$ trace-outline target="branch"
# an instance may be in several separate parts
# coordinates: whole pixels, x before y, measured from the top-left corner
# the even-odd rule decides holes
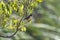
[[[0,37],[6,38],[10,38],[14,36],[18,31],[18,29],[22,20],[23,20],[24,14],[23,16],[19,22],[17,24],[16,32],[9,36],[0,35]]]
[[[17,24],[16,32],[9,36],[0,35],[0,37],[7,38],[11,38],[17,33],[19,29],[18,29],[20,25],[21,21],[22,21],[25,14],[24,14],[22,18],[21,19]],[[28,17],[24,18],[24,20],[27,19],[31,18],[29,17],[33,15],[31,13]]]

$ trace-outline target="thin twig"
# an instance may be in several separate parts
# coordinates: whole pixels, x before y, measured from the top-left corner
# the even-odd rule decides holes
[[[14,36],[18,31],[18,29],[22,20],[23,20],[24,14],[23,16],[20,21],[20,22],[17,23],[17,25],[16,32],[9,36],[0,35],[0,37],[6,38],[10,38]]]

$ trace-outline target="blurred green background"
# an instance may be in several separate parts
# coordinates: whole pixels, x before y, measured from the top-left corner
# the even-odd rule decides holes
[[[22,17],[23,15],[24,17],[24,18],[31,14],[32,14],[32,18],[31,22],[26,21],[28,20],[23,20],[20,26],[23,27],[21,26],[25,26],[26,31],[25,29],[25,31],[22,30],[21,32],[21,28],[12,38],[6,38],[0,37],[0,40],[60,40],[60,0],[44,0],[41,2],[39,2],[40,0],[39,1],[33,0],[34,1],[30,0],[16,0],[18,1],[14,0],[0,0],[0,35],[5,35],[3,36],[10,35],[16,31],[16,29],[9,27],[11,28],[10,30],[8,26],[10,26],[10,24],[14,26],[15,25],[17,25],[16,24],[17,23],[16,20],[14,19],[18,19]],[[8,21],[3,21],[6,19]],[[3,4],[2,8],[1,5],[1,4]],[[14,23],[15,21],[16,23],[15,24]],[[8,27],[5,27],[6,26]]]

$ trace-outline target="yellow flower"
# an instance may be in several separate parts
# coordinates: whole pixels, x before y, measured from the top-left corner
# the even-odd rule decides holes
[[[13,29],[13,27],[11,26],[8,28]]]
[[[32,2],[30,5],[33,7],[36,7],[38,4],[36,2]]]
[[[13,30],[16,28],[16,27],[12,25],[12,21],[11,19],[9,27],[6,28]]]
[[[0,3],[0,10],[2,7],[2,3]]]
[[[5,10],[6,14],[8,11],[6,8]]]
[[[8,29],[14,30],[15,28],[15,27],[11,25],[11,26],[8,27]]]
[[[24,6],[22,3],[21,8],[23,11]]]
[[[20,11],[22,12],[24,7],[23,3],[20,7]]]
[[[43,0],[35,0],[38,2],[43,2]]]
[[[26,27],[22,27],[21,30],[22,31],[26,31]]]
[[[1,2],[5,7],[5,4],[2,0]]]
[[[14,19],[14,23],[17,23],[19,21],[15,20]]]

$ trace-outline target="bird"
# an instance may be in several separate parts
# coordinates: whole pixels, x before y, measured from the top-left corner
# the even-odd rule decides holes
[[[32,16],[32,14],[31,14],[25,18],[24,19],[24,20],[28,20],[28,22],[31,20]]]

